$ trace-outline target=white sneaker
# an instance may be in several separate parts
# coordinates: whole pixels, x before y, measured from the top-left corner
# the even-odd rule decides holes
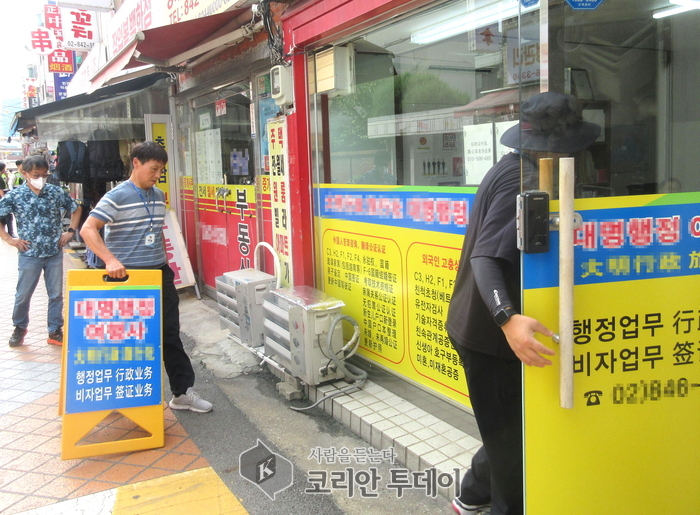
[[[187,390],[185,394],[177,396],[173,396],[169,403],[170,409],[183,410],[188,410],[200,413],[204,413],[209,412],[212,408],[212,404],[209,402],[203,399],[190,387]]]
[[[457,497],[452,500],[452,506],[455,512],[460,515],[490,515],[490,503],[478,505],[470,505],[462,503]]]

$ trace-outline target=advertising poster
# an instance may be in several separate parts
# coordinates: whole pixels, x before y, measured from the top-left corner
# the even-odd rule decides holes
[[[445,330],[445,319],[458,267],[462,244],[468,221],[469,208],[476,188],[442,188],[426,191],[425,187],[399,186],[376,190],[357,187],[323,185],[316,188],[316,220],[321,248],[323,290],[328,294],[345,302],[344,312],[357,320],[362,330],[360,354],[388,369],[457,402],[469,406],[462,363],[450,343]]]
[[[267,135],[270,159],[270,183],[272,198],[273,245],[280,259],[282,282],[283,286],[289,286],[293,284],[292,269],[291,229],[290,192],[289,183],[287,135],[286,119],[283,117],[270,119],[267,124]]]
[[[152,139],[168,152],[167,126],[167,123],[151,123]],[[164,192],[166,201],[166,209],[171,208],[170,199],[169,168],[167,164],[161,175],[156,186]]]
[[[158,405],[162,403],[161,380],[161,299],[159,286],[143,286],[133,287],[117,285],[111,287],[90,287],[83,289],[70,289],[68,297],[68,347],[66,355],[66,413],[70,414]]]
[[[700,447],[692,443],[692,433],[700,424],[700,310],[697,303],[700,281],[700,194],[684,194],[577,200],[575,210],[583,216],[583,226],[575,231],[574,296],[574,409],[559,408],[559,366],[555,355],[554,365],[543,369],[525,366],[525,452],[527,513],[649,513],[652,506],[666,513],[692,513],[700,506],[700,491],[695,484],[700,472]],[[524,313],[540,320],[553,331],[558,332],[558,233],[553,231],[548,254],[527,254],[524,258]],[[557,347],[549,339],[541,341],[556,351]],[[553,202],[550,211],[558,210]]]

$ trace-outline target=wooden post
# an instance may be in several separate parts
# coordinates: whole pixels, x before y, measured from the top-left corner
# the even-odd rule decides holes
[[[569,409],[573,408],[574,397],[573,386],[573,322],[574,304],[573,300],[574,290],[574,164],[574,158],[561,158],[559,162],[559,326],[560,384],[560,407]]]

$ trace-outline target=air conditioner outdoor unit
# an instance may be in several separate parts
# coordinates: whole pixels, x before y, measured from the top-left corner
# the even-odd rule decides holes
[[[264,345],[264,336],[263,295],[276,287],[276,277],[256,269],[244,269],[239,271],[226,272],[223,276],[216,278],[217,292],[217,297],[222,328],[227,329],[243,343],[252,347],[258,347]]]
[[[274,289],[263,295],[265,354],[284,366],[292,375],[301,379],[310,385],[316,385],[324,382],[344,378],[344,373],[332,362],[328,348],[328,339],[333,319],[341,314],[344,303],[308,286]],[[336,324],[331,335],[331,352],[338,354],[342,349],[344,344],[341,324]]]
[[[352,45],[335,46],[315,54],[315,91],[318,93],[327,93],[329,97],[332,97],[351,93],[353,86],[354,64],[354,50]]]

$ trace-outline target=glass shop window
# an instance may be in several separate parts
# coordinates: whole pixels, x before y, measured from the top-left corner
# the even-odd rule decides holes
[[[249,81],[245,81],[222,87],[210,94],[194,99],[194,118],[191,123],[195,138],[195,155],[193,159],[199,184],[253,184],[255,175],[254,158],[254,147],[251,135],[250,110],[251,97]]]
[[[518,0],[451,1],[389,24],[346,43],[318,51],[308,59],[315,180],[320,183],[434,186],[461,186],[478,185],[486,172],[508,149],[498,143],[499,133],[517,122],[521,78],[527,94],[539,91],[540,70],[539,11],[533,8],[520,11],[522,46],[518,46]]]

